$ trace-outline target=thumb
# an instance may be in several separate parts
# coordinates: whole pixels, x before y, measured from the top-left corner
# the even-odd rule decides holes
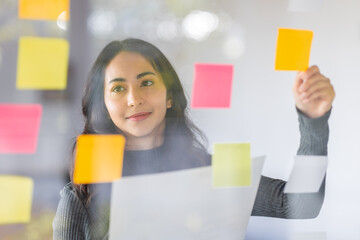
[[[299,89],[301,85],[303,82],[302,76],[302,72],[298,72],[295,78],[295,81],[293,87],[293,92],[294,94],[298,94],[299,93]]]

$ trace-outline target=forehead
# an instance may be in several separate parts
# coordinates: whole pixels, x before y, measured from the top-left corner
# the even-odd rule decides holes
[[[145,57],[138,53],[124,51],[119,53],[112,59],[108,65],[105,70],[105,78],[110,77],[115,77],[112,75],[124,74],[122,75],[127,75],[138,74],[145,71],[150,71],[155,72],[155,70],[152,66],[152,65]]]

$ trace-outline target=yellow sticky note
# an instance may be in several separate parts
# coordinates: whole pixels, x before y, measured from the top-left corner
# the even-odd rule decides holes
[[[309,63],[311,44],[313,36],[313,32],[308,30],[303,30],[289,29],[279,28],[278,31],[277,46],[276,53],[275,70],[285,70],[304,71],[309,67]]]
[[[251,164],[250,143],[230,143],[228,144],[214,144],[214,152],[212,158],[212,162],[213,184],[214,187],[224,187],[247,186],[251,186]]]
[[[31,211],[33,191],[33,181],[31,178],[25,177],[6,175],[0,175],[0,192],[2,193],[0,199],[0,224],[25,223],[30,221],[31,215]]]
[[[23,37],[19,39],[16,88],[20,89],[28,89],[51,90],[62,90],[66,88],[67,82],[67,76],[69,53],[69,45],[66,39],[51,38],[27,37]]]
[[[76,154],[75,159],[75,167],[73,179],[75,183],[80,184],[100,183],[105,182],[110,182],[121,178],[122,174],[123,156],[125,144],[125,138],[121,135],[93,135],[89,134],[87,135],[80,135],[77,140]]]
[[[18,15],[20,19],[46,20],[57,20],[60,14],[65,13],[65,19],[63,20],[68,20],[69,18],[70,0],[19,0]]]

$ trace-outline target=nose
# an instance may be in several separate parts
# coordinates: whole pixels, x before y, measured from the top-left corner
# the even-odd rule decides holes
[[[140,91],[140,90],[132,88],[130,88],[128,92],[127,99],[127,103],[128,107],[137,107],[144,104],[144,100]]]

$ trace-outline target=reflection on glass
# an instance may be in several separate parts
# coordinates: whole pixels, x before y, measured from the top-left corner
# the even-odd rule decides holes
[[[215,14],[208,12],[196,10],[194,11],[193,11],[185,17],[182,24],[182,28],[184,33],[186,37],[200,41],[207,39],[211,32],[213,32],[218,26],[219,19],[218,18]]]
[[[157,27],[157,34],[159,38],[166,41],[170,41],[176,38],[177,36],[177,25],[175,21],[162,21]]]
[[[66,11],[63,11],[59,16],[57,20],[57,25],[60,29],[67,30],[67,24],[66,15]]]
[[[87,22],[88,28],[93,35],[97,36],[101,36],[110,34],[114,29],[116,24],[116,17],[114,12],[110,11],[107,11],[99,10],[92,13],[91,13],[89,17]]]
[[[228,36],[225,41],[222,49],[224,54],[227,58],[232,60],[240,58],[244,53],[245,51],[245,43],[242,37],[236,34],[232,34]]]

